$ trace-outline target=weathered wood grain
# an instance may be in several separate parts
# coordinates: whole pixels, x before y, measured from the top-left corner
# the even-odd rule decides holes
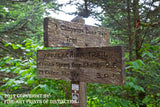
[[[50,50],[38,50],[37,55],[37,75],[39,78],[58,79],[69,81],[79,81],[84,82],[99,83],[117,85],[122,85],[125,83],[124,66],[124,51],[122,46],[107,46],[109,47],[105,47],[97,48],[99,47],[87,48],[79,48]]]
[[[44,43],[45,47],[101,47],[109,45],[110,38],[109,34],[110,35],[109,29],[100,27],[86,25],[82,23],[73,22],[69,22],[56,19],[49,18],[45,18],[44,21]]]

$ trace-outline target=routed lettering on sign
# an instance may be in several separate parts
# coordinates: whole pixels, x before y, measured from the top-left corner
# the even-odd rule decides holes
[[[56,19],[49,18],[45,18],[44,21],[44,41],[45,47],[94,47],[105,46],[109,45],[110,38],[109,29],[100,27],[85,25],[83,23],[71,22],[64,21]]]
[[[78,48],[68,49],[42,50],[38,50],[37,55],[37,75],[39,78],[58,79],[69,81],[78,81],[96,83],[110,84],[117,85],[123,85],[125,82],[124,77],[125,79],[124,70],[124,56],[123,47],[121,46],[110,46],[106,47],[103,47],[99,48],[93,47],[95,48]]]

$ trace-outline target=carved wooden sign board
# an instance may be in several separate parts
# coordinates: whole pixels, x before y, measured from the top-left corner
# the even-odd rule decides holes
[[[44,41],[45,47],[98,47],[102,46],[101,47],[109,45],[110,38],[109,33],[109,29],[100,27],[86,25],[82,23],[73,22],[69,22],[56,19],[49,18],[45,18],[44,21]]]
[[[106,46],[108,47],[104,47],[98,48],[99,47],[82,48],[64,49],[44,50],[38,50],[37,55],[37,75],[39,78],[58,79],[68,81],[78,81],[95,83],[99,83],[117,85],[122,85],[125,83],[124,66],[124,54],[123,47],[121,46]]]
[[[58,19],[46,18],[44,20],[44,43],[45,47],[73,47],[70,49],[64,49],[42,50],[37,50],[37,77],[42,78],[63,80],[67,81],[71,81],[71,99],[78,102],[74,104],[73,103],[73,107],[87,107],[87,98],[86,94],[87,90],[87,82],[94,83],[98,83],[116,85],[125,85],[124,58],[124,53],[123,46],[109,46],[110,37],[109,33],[109,29],[100,27],[85,25],[83,18],[78,16],[73,19],[72,22],[63,21]]]

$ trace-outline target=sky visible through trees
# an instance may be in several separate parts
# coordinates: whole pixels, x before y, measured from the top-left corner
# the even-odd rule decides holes
[[[76,15],[70,15],[66,13],[68,12],[69,13],[76,12],[77,11],[77,7],[74,5],[68,5],[64,6],[60,9],[63,11],[57,12],[56,13],[51,11],[50,10],[51,14],[50,16],[52,17],[56,17],[55,18],[67,21],[71,21],[75,16],[76,18]],[[95,24],[100,24],[101,22],[91,17],[87,18],[84,18],[85,22],[85,24],[90,25],[94,25],[95,27]],[[57,2],[61,4],[65,4],[69,2],[71,0],[57,0]],[[81,3],[85,2],[83,0],[79,0],[79,3],[83,4]],[[102,10],[99,8],[97,8],[97,10]]]

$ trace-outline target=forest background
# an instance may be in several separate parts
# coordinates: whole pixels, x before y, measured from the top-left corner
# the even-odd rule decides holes
[[[36,50],[45,49],[43,42],[43,21],[45,17],[50,15],[49,11],[55,12],[60,11],[62,6],[71,5],[75,5],[77,8],[77,12],[67,14],[73,14],[80,15],[86,18],[88,17],[92,17],[100,21],[102,25],[96,25],[99,26],[110,28],[110,45],[124,45],[125,49],[125,57],[126,61],[125,65],[126,79],[126,85],[122,86],[116,86],[104,84],[99,84],[87,83],[87,106],[94,107],[100,106],[101,107],[159,107],[160,103],[160,35],[160,4],[159,0],[84,0],[84,3],[79,3],[79,0],[70,0],[70,2],[64,4],[60,4],[55,0],[0,0],[0,106],[4,107],[34,106],[51,107],[55,106],[70,107],[70,104],[66,105],[64,103],[58,104],[52,104],[48,103],[44,104],[17,104],[13,103],[5,104],[3,100],[9,100],[14,99],[11,97],[5,98],[5,94],[22,94],[26,93],[31,94],[50,94],[49,100],[64,99],[71,99],[70,82],[66,82],[61,80],[54,80],[37,78],[36,57]],[[22,98],[18,98],[15,100],[29,100]],[[95,10],[100,7],[102,11],[97,11]]]

